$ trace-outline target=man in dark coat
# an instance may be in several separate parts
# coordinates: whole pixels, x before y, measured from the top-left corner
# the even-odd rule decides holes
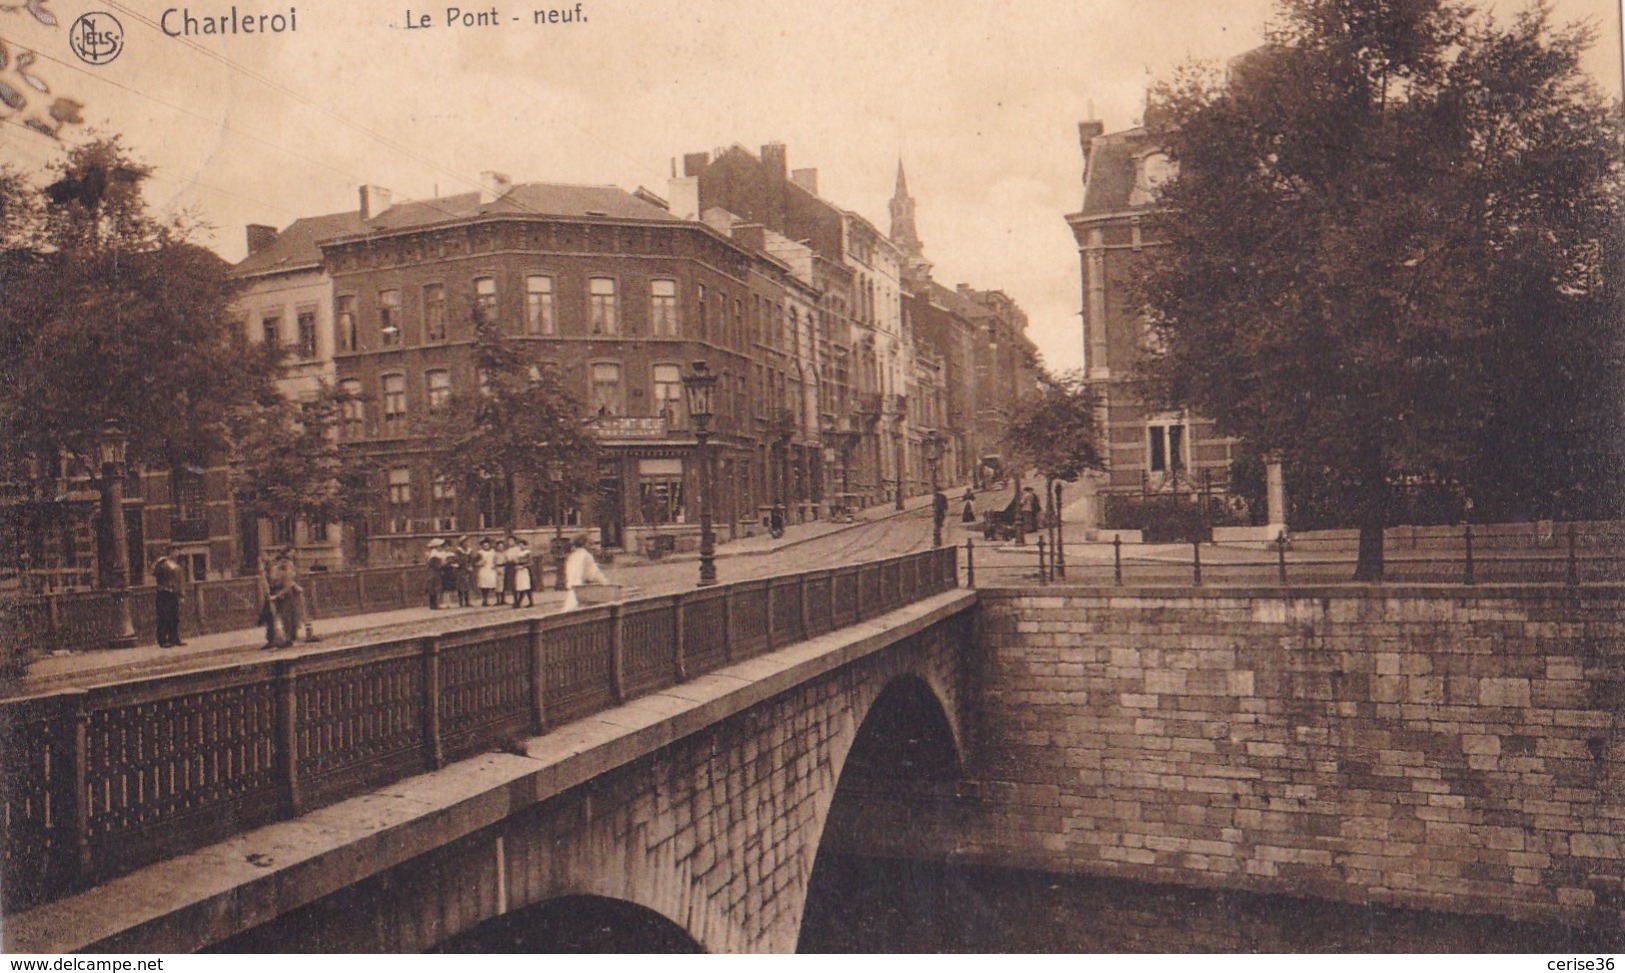
[[[156,632],[157,644],[161,647],[180,646],[186,644],[180,639],[179,626],[179,608],[182,597],[181,586],[184,572],[173,558],[173,547],[165,547],[161,555],[151,568],[156,588],[155,598]]]
[[[1024,530],[1029,533],[1036,533],[1038,529],[1039,516],[1042,509],[1042,505],[1034,490],[1030,487],[1024,487],[1022,498],[1022,512],[1024,516]]]

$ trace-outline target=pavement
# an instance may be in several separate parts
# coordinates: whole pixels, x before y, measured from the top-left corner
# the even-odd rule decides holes
[[[21,676],[0,684],[0,699],[95,686],[252,660],[292,658],[387,639],[420,637],[462,624],[473,625],[552,614],[560,611],[564,593],[537,589],[534,608],[501,607],[433,610],[424,607],[316,620],[319,643],[300,642],[287,649],[262,651],[263,629],[255,628],[195,636],[179,647],[160,648],[150,642],[133,648],[62,652],[32,661]],[[814,552],[794,563],[799,547],[878,522],[905,516],[920,517],[922,530],[909,548],[868,551],[858,544],[823,554],[857,561],[923,548],[929,539],[930,496],[906,499],[903,512],[886,503],[858,512],[853,523],[835,523],[823,520],[787,527],[784,537],[773,539],[765,532],[718,544],[717,556],[723,578],[758,577],[779,565],[751,562],[759,558],[786,556],[785,571],[807,568]],[[983,541],[980,524],[965,525],[957,517],[962,487],[949,488],[950,514],[943,533],[944,542],[962,547],[967,539],[974,542],[977,573],[991,583],[1038,581],[1037,537],[1029,535],[1027,544]],[[632,595],[671,593],[693,587],[688,566],[699,559],[691,550],[652,561],[625,554],[605,570]],[[1115,558],[1112,544],[1085,540],[1086,498],[1077,496],[1063,506],[1066,561],[1078,571],[1073,580],[1099,579]],[[1175,577],[1192,563],[1191,544],[1124,544],[1123,564]],[[1267,581],[1273,579],[1274,552],[1255,545],[1203,545],[1201,557],[1207,569],[1256,570]],[[1288,551],[1295,572],[1314,564],[1351,565],[1350,557],[1308,556]],[[978,494],[978,513],[1006,505],[1007,490]],[[1407,556],[1395,551],[1389,557],[1398,563]],[[543,572],[543,582],[551,582],[551,570]],[[738,566],[731,572],[724,566],[731,560]],[[1346,581],[1339,566],[1335,578]]]
[[[460,621],[475,625],[554,614],[561,610],[564,594],[550,589],[535,591],[535,606],[518,609],[508,606],[432,609],[425,607],[316,619],[314,626],[319,642],[298,642],[284,650],[264,650],[264,629],[259,627],[193,636],[180,646],[161,648],[152,642],[129,648],[58,652],[31,662],[21,676],[0,684],[0,698],[13,698],[98,686],[252,660],[293,658],[388,639],[410,638],[439,632]],[[834,523],[822,520],[787,527],[783,538],[773,539],[766,532],[718,544],[717,561],[775,555],[810,542],[885,519],[929,510],[930,496],[906,499],[903,512],[886,503],[858,512],[853,523]],[[698,552],[682,552],[653,561],[623,555],[607,570],[635,594],[653,594],[661,588],[687,588],[688,583],[638,586],[640,575],[656,572],[661,565],[698,561]],[[543,582],[551,582],[551,571],[544,571]]]

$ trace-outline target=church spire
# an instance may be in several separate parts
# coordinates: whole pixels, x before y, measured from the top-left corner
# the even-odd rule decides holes
[[[902,160],[899,159],[894,195],[889,205],[891,220],[889,238],[902,252],[908,267],[921,276],[928,273],[930,265],[923,257],[923,244],[919,238],[915,222],[915,201],[909,194]]]

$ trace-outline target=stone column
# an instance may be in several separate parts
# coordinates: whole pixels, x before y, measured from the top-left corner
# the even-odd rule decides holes
[[[1281,454],[1272,453],[1265,456],[1266,471],[1268,523],[1272,536],[1286,529],[1286,497]]]

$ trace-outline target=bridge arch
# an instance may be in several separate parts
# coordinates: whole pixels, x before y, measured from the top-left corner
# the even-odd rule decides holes
[[[545,900],[489,919],[443,942],[433,950],[439,953],[699,953],[705,951],[683,926],[647,906],[626,900],[596,895],[568,895]]]
[[[957,720],[944,701],[944,692],[934,685],[935,672],[903,672],[883,684],[865,709],[837,770],[837,787],[855,777],[869,779],[889,777],[906,779],[949,780],[958,778],[963,771],[962,746]]]
[[[818,910],[848,877],[841,874],[836,860],[848,846],[852,829],[865,831],[863,846],[885,845],[888,833],[902,840],[908,832],[910,811],[922,803],[953,802],[965,767],[957,711],[936,672],[929,668],[896,674],[879,688],[847,741],[833,785],[826,796],[815,841],[809,843],[806,879],[797,934],[798,945],[804,941],[810,910]]]

